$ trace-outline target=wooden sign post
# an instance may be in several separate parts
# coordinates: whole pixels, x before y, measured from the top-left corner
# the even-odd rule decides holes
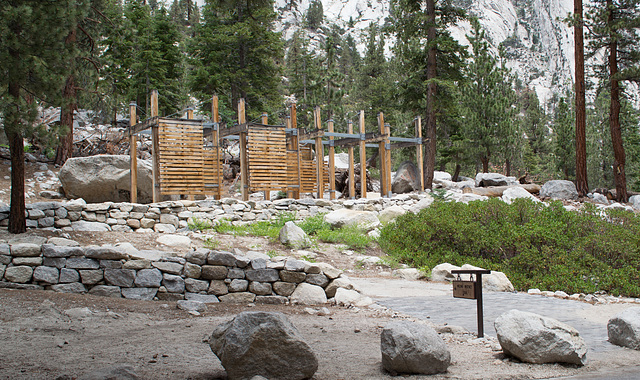
[[[453,281],[453,297],[456,298],[477,299],[477,316],[478,338],[484,337],[483,314],[482,291],[482,274],[491,274],[490,270],[480,269],[482,270],[452,270],[451,273],[459,275],[457,279]],[[461,280],[460,274],[470,274],[470,280]]]

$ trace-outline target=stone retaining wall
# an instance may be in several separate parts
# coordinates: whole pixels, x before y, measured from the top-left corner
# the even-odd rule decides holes
[[[272,201],[253,201],[245,202],[230,198],[220,200],[186,201],[170,201],[152,204],[115,203],[111,202],[88,204],[81,199],[64,202],[40,202],[26,205],[27,211],[27,228],[40,228],[85,231],[154,231],[162,233],[174,233],[177,229],[186,228],[192,218],[215,221],[226,219],[236,223],[269,220],[280,212],[295,212],[298,219],[345,208],[363,211],[379,212],[391,206],[402,206],[406,211],[420,200],[430,196],[425,194],[403,194],[390,198],[343,200],[332,201],[321,199],[283,199]],[[9,207],[1,207],[0,212],[0,226],[8,226]]]
[[[0,244],[0,288],[43,289],[60,292],[83,293],[112,297],[146,300],[192,300],[204,302],[263,303],[286,303],[290,301],[302,303],[323,303],[335,295],[338,287],[346,287],[340,271],[327,264],[307,262],[291,258],[282,257],[272,260],[260,252],[245,256],[235,255],[229,252],[212,250],[202,248],[190,251],[184,257],[166,257],[155,260],[133,257],[116,247],[102,246],[77,247],[48,244],[19,243],[15,244]]]

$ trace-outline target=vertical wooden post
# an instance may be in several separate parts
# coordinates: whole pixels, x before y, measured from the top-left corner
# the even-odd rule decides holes
[[[361,135],[360,144],[360,153],[361,175],[361,198],[367,198],[366,177],[366,156],[365,137],[364,139],[365,131],[365,119],[364,110],[361,110],[359,116],[359,130]]]
[[[386,139],[379,142],[379,154],[380,164],[379,168],[380,172],[380,193],[381,197],[386,197],[389,190],[387,187],[387,182],[386,161],[386,154],[387,152],[385,147]],[[382,112],[378,113],[378,118],[379,130],[381,135],[385,133],[384,120],[384,116]]]
[[[291,128],[295,130],[295,133],[292,137],[292,142],[293,148],[296,152],[297,168],[297,190],[294,190],[294,198],[300,199],[302,191],[302,179],[300,151],[299,140],[299,131],[297,125],[297,116],[296,103],[292,103],[290,110]]]
[[[137,182],[138,178],[137,169],[137,138],[135,134],[131,134],[130,139],[130,195],[131,203],[137,203]],[[134,102],[130,102],[130,127],[132,127],[136,124],[137,114],[136,110],[137,104]]]
[[[190,119],[189,120],[194,118],[194,111],[192,107],[191,106],[187,108],[186,113],[186,119]],[[192,194],[190,195],[188,195],[187,199],[190,200],[195,200],[195,196]]]
[[[261,123],[264,125],[268,125],[268,114],[264,113],[261,116]],[[264,191],[264,199],[266,200],[270,200],[270,189]]]
[[[423,144],[418,144],[416,148],[416,155],[419,172],[420,182],[420,186],[419,191],[424,191],[424,177],[423,148]],[[421,116],[418,116],[415,120],[415,125],[416,135],[418,138],[422,138]]]
[[[214,164],[217,182],[217,189],[214,196],[215,199],[220,200],[222,196],[222,174],[220,170],[220,152],[219,129],[219,100],[217,94],[212,97],[212,122],[216,124],[212,129],[212,133],[211,138],[214,150]]]
[[[329,140],[329,179],[330,199],[333,200],[335,199],[335,159],[334,137],[330,135]],[[328,121],[328,131],[333,134],[334,131],[334,122],[332,119]]]
[[[152,126],[152,197],[153,204],[160,201],[160,186],[159,147],[159,122]],[[151,95],[151,110],[150,117],[156,117],[159,115],[158,106],[158,90],[152,90]]]
[[[249,178],[248,167],[247,144],[247,133],[242,131],[239,135],[240,161],[241,171],[241,192],[243,201],[248,201],[249,197]],[[241,98],[238,102],[238,123],[242,124],[246,123],[245,104],[245,100]]]
[[[349,170],[348,174],[349,182],[349,198],[354,200],[355,196],[354,170],[354,148],[351,144],[348,148],[349,162]],[[348,121],[348,133],[353,135],[353,125],[352,121]]]
[[[391,136],[390,131],[390,124],[386,123],[385,126],[385,132],[387,136],[385,140],[385,152],[386,150],[385,158],[386,156],[385,170],[387,174],[386,178],[387,182],[386,188],[388,197],[392,197],[392,189],[391,184],[392,180],[391,175],[391,155],[390,142],[389,137]]]
[[[324,150],[321,136],[317,136],[315,139],[316,161],[317,165],[317,198],[322,199],[324,194],[323,179],[324,154]],[[321,111],[319,106],[316,106],[314,112],[314,119],[315,129],[318,131],[322,130],[321,117]]]

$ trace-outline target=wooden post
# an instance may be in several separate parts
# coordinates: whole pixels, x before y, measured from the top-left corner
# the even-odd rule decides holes
[[[214,164],[217,182],[217,189],[214,196],[215,199],[220,200],[222,196],[222,175],[223,175],[219,169],[220,167],[220,153],[219,130],[219,100],[217,95],[212,96],[212,119],[213,123],[218,123],[217,128],[213,128],[211,138],[214,150]]]
[[[241,192],[243,201],[248,201],[249,197],[249,178],[248,167],[247,144],[247,133],[242,131],[239,135],[240,161],[241,177]],[[246,123],[245,104],[245,100],[241,98],[238,102],[238,123],[242,124]]]
[[[364,110],[361,110],[359,117],[359,131],[362,136],[360,140],[360,153],[361,175],[361,198],[367,198],[366,179],[366,150],[364,137],[365,133],[365,119]]]
[[[349,182],[349,198],[354,200],[355,196],[354,170],[354,149],[351,145],[348,147],[349,163],[349,170],[348,174]],[[353,125],[352,121],[348,121],[348,133],[353,135]]]
[[[317,164],[317,198],[322,199],[324,194],[323,179],[324,154],[324,150],[322,142],[322,136],[315,137],[316,162]],[[321,110],[319,106],[316,106],[314,110],[314,122],[316,131],[322,130],[321,117]]]
[[[391,136],[390,131],[390,124],[386,123],[385,126],[385,132],[387,136],[385,140],[385,152],[386,150],[385,158],[386,156],[385,170],[387,174],[386,178],[387,182],[386,191],[387,189],[387,196],[390,198],[392,195],[392,189],[391,184],[392,180],[391,175],[391,155],[390,142],[389,137]]]
[[[193,119],[194,117],[194,111],[192,107],[191,106],[187,108],[186,115],[186,119]],[[188,195],[187,198],[189,200],[195,200],[195,196],[192,194],[190,195]]]
[[[296,103],[292,103],[290,110],[291,128],[297,131],[292,137],[292,142],[293,148],[296,152],[297,168],[297,190],[294,190],[294,198],[300,199],[302,191],[302,180],[300,151],[299,140],[299,131],[297,125],[297,118]]]
[[[423,148],[423,144],[419,144],[416,148],[416,155],[419,173],[420,181],[420,186],[419,191],[424,191],[424,183]],[[422,138],[421,116],[418,116],[415,120],[416,137]]]
[[[159,147],[159,125],[157,124],[152,127],[152,193],[153,191],[152,200],[154,204],[160,201],[160,186]],[[155,117],[159,115],[158,106],[158,90],[152,90],[151,95],[151,110],[150,117]]]
[[[131,134],[130,139],[130,195],[131,203],[137,203],[137,182],[138,178],[137,169],[137,138],[135,134]],[[130,126],[132,127],[136,124],[137,114],[136,110],[137,104],[134,102],[130,102]]]
[[[333,143],[335,137],[331,136],[329,138],[329,179],[330,199],[333,200],[335,199],[335,156],[334,158],[335,153],[335,149]],[[334,122],[332,119],[328,121],[328,131],[333,134],[334,131]]]
[[[268,125],[268,114],[264,113],[261,116],[261,123],[264,125]],[[266,200],[270,200],[270,189],[264,191],[264,199]]]
[[[380,172],[380,193],[381,197],[386,197],[389,190],[387,188],[387,182],[386,161],[386,154],[387,152],[385,147],[386,139],[379,142],[379,154],[380,164],[379,168]],[[384,116],[381,111],[378,115],[378,121],[380,134],[385,134],[384,120]]]

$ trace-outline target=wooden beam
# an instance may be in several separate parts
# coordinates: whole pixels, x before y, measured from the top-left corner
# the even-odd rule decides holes
[[[349,198],[354,200],[355,196],[354,170],[354,149],[353,145],[348,147],[349,163],[349,170],[348,174],[349,188]],[[348,133],[351,134],[353,133],[353,125],[352,121],[348,121]]]
[[[160,201],[160,186],[159,149],[159,137],[158,124],[152,125],[152,195],[153,203],[156,203]],[[152,90],[151,95],[151,112],[150,116],[153,118],[159,116],[158,105],[158,90]]]
[[[419,173],[420,179],[420,191],[424,191],[424,174],[423,151],[423,147],[421,144],[416,146],[416,154]],[[415,120],[416,137],[422,138],[422,133],[421,116],[418,116]]]
[[[223,174],[220,169],[220,148],[219,131],[212,128],[211,133],[211,139],[214,146],[215,152],[214,157],[215,161],[214,163],[216,176],[218,183],[214,185],[216,187],[214,195],[214,199],[220,200],[222,195],[222,179]],[[219,110],[219,100],[217,94],[212,97],[212,122],[216,123],[220,123]]]
[[[294,192],[294,197],[299,200],[301,196],[302,183],[301,166],[301,162],[299,141],[299,131],[297,124],[297,112],[296,103],[293,103],[290,110],[291,128],[297,130],[298,133],[292,136],[292,144],[296,152],[297,164],[297,188]]]
[[[391,150],[386,148],[389,143],[388,137],[391,136],[390,131],[390,126],[388,123],[384,125],[385,129],[385,133],[388,139],[385,142],[385,155],[386,161],[385,166],[385,170],[387,174],[386,178],[387,182],[386,188],[388,197],[392,197],[392,189],[391,182],[392,184],[391,171]]]
[[[243,201],[248,201],[249,197],[249,177],[248,168],[247,145],[247,133],[245,128],[245,131],[239,133],[240,138],[239,143],[240,151],[241,187],[241,192]],[[238,104],[238,124],[246,126],[245,99],[239,99]]]
[[[152,117],[140,123],[133,125],[130,124],[130,126],[127,131],[129,136],[133,135],[152,127],[155,125],[157,125],[159,121],[159,117],[155,116],[157,117]]]
[[[188,107],[186,113],[186,119],[191,120],[194,118],[194,111],[192,107]],[[192,194],[188,194],[187,197],[188,200],[195,200],[195,196]],[[204,191],[204,185],[203,183],[203,187],[202,191]]]
[[[335,153],[335,149],[332,143],[335,137],[331,136],[329,138],[330,143],[329,146],[329,179],[330,199],[333,200],[335,199],[335,156],[334,158]],[[333,133],[334,131],[334,121],[329,119],[328,124],[328,132]]]
[[[130,134],[130,195],[131,203],[137,203],[137,184],[138,180],[137,165],[137,138],[135,134]],[[130,105],[130,129],[136,124],[137,112],[137,104],[133,101]]]
[[[233,135],[238,135],[242,133],[247,133],[249,124],[245,122],[246,123],[240,123],[231,127],[222,129],[221,127],[220,132],[220,138],[222,138]]]
[[[261,123],[264,125],[268,125],[268,114],[264,113],[261,116]],[[264,199],[266,200],[270,200],[270,190],[265,190],[264,193]]]
[[[379,165],[380,175],[380,193],[381,197],[386,197],[388,191],[387,187],[386,158],[386,153],[385,144],[386,140],[381,140],[378,145],[379,153],[380,167]],[[378,122],[380,134],[382,135],[385,133],[384,122],[384,116],[381,111],[378,115]]]
[[[321,129],[316,129],[316,130],[306,133],[300,136],[300,140],[311,140],[320,137],[322,138],[324,135],[324,131]]]
[[[361,140],[360,145],[360,153],[361,175],[361,198],[367,198],[366,179],[366,152],[365,141]],[[360,134],[365,134],[365,119],[364,110],[361,110],[359,116],[359,128]]]
[[[316,176],[317,182],[317,198],[322,200],[324,195],[323,180],[324,151],[321,134],[315,138],[316,162],[316,168],[317,172]],[[319,106],[316,106],[314,110],[314,125],[317,131],[322,131],[321,116],[321,111]]]

